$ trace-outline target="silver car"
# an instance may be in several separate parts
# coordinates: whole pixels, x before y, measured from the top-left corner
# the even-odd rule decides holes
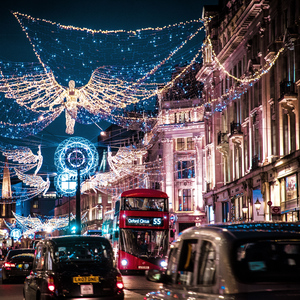
[[[148,280],[163,283],[161,289],[147,294],[145,299],[149,300],[156,299],[206,299],[255,300],[300,299],[300,224],[279,222],[277,223],[250,223],[211,225],[190,228],[184,231],[176,241],[171,245],[167,267],[166,271],[150,270],[146,275]]]

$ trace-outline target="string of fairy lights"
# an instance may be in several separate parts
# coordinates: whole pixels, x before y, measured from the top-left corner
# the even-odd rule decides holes
[[[180,83],[181,78],[186,75],[196,63],[205,47],[210,47],[214,64],[225,74],[241,84],[238,92],[234,85],[222,96],[198,107],[198,109],[216,102],[215,111],[222,111],[232,99],[239,97],[255,82],[269,72],[285,48],[281,48],[264,66],[252,74],[244,75],[239,78],[229,73],[218,59],[209,36],[199,50],[197,42],[190,45],[203,29],[205,20],[199,19],[158,28],[146,28],[133,31],[118,30],[110,31],[94,30],[64,25],[15,12],[14,14],[30,42],[39,63],[22,63],[0,62],[0,100],[5,108],[2,114],[7,116],[6,121],[0,121],[0,136],[19,138],[39,132],[52,122],[65,110],[67,132],[71,135],[74,131],[75,121],[85,124],[101,120],[111,121],[120,125],[129,126],[133,123],[152,126],[157,120],[157,116],[147,114],[141,118],[141,112],[147,111],[147,105],[151,106],[151,99],[161,93],[167,92]],[[116,156],[109,155],[108,159],[112,172],[95,174],[91,179],[83,183],[83,191],[92,188],[107,191],[112,188],[112,183],[118,181],[128,174],[138,179],[135,184],[144,185],[145,177],[157,175],[158,170],[157,165],[152,169],[144,164],[134,167],[133,161],[136,157],[138,150],[125,148],[119,151]],[[41,166],[36,162],[22,162],[22,156],[28,156],[22,148],[20,157],[14,161],[21,162],[22,166],[14,168],[19,179],[33,188],[27,190],[27,199],[46,192],[49,187],[49,177],[46,181],[36,174]],[[37,171],[32,175],[24,173],[35,166]],[[168,116],[159,116],[162,125],[167,121]],[[173,67],[177,62],[180,67],[179,72],[175,73]],[[17,107],[19,115],[14,119]],[[145,150],[139,150],[142,157]],[[134,111],[135,116],[129,116]],[[159,175],[164,175],[161,169]],[[78,63],[74,63],[76,57]],[[13,160],[12,156],[6,156]]]
[[[199,33],[204,29],[203,20],[193,20],[163,27],[138,29],[134,31],[117,30],[113,31],[94,30],[63,25],[43,19],[34,18],[24,14],[13,12],[16,18],[31,44],[39,63],[27,69],[25,65],[1,62],[0,92],[4,93],[6,99],[14,99],[16,103],[35,113],[40,112],[47,115],[52,121],[64,110],[66,114],[66,132],[70,134],[74,132],[74,120],[86,124],[91,124],[91,115],[96,116],[97,120],[105,120],[125,126],[129,126],[134,123],[140,123],[139,127],[145,128],[152,125],[152,120],[140,120],[140,113],[145,112],[151,117],[155,104],[158,91],[158,85],[164,85],[164,89],[171,86],[178,77],[170,79],[174,65],[192,64],[199,56],[201,51],[197,51],[200,37]],[[23,121],[24,126],[31,126],[30,122]],[[3,122],[3,125],[12,127],[10,122]],[[81,86],[75,88],[75,84]]]
[[[71,221],[75,219],[75,216],[71,213],[69,217],[69,215],[57,217],[48,217],[37,215],[33,217],[30,215],[27,217],[19,215],[13,212],[13,215],[15,219],[15,223],[10,223],[5,221],[6,226],[11,230],[18,228],[22,231],[22,237],[29,237],[33,238],[35,232],[41,231],[46,232],[52,232],[56,230],[62,230],[66,228],[69,224],[69,220]]]

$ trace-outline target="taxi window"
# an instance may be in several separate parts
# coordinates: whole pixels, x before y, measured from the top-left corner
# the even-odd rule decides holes
[[[196,239],[190,239],[188,240],[184,240],[182,246],[181,252],[178,265],[177,284],[186,285],[191,285],[192,283],[193,278],[193,274],[195,263],[196,252],[198,240]]]
[[[235,271],[239,280],[246,282],[299,282],[300,278],[300,240],[281,240],[259,240],[240,243],[234,250]]]
[[[173,282],[176,278],[177,272],[178,258],[177,256],[178,252],[178,248],[176,247],[172,248],[171,247],[169,255],[168,262],[167,274],[171,276]]]
[[[38,246],[36,250],[35,260],[34,264],[34,268],[38,270],[43,270],[45,262],[44,251],[44,250],[43,246]]]
[[[216,252],[213,244],[209,241],[203,241],[201,246],[199,262],[199,269],[198,284],[200,284],[206,286],[211,285],[215,283],[216,261]]]

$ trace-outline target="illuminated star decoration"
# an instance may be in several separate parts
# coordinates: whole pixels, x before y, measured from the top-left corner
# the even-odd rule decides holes
[[[49,21],[14,12],[15,16],[33,47],[38,63],[30,65],[7,62],[1,62],[0,90],[5,96],[3,102],[9,98],[25,109],[24,117],[30,109],[35,115],[35,120],[32,116],[20,122],[24,128],[19,129],[8,119],[0,124],[6,131],[0,130],[1,135],[6,135],[8,126],[11,134],[17,138],[21,136],[20,130],[25,134],[29,131],[36,133],[45,127],[65,110],[66,114],[67,132],[72,134],[75,121],[85,124],[89,124],[104,120],[124,126],[135,126],[144,130],[155,122],[155,104],[157,99],[158,87],[170,88],[176,79],[171,77],[175,66],[186,66],[194,64],[201,52],[202,37],[199,33],[204,29],[202,20],[193,20],[163,27],[138,29],[134,31],[116,30],[112,31],[96,30],[63,25]],[[147,120],[141,118],[143,112],[146,112]]]

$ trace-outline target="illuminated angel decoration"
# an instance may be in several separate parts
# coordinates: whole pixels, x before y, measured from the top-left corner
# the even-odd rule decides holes
[[[33,217],[29,215],[28,217],[22,216],[12,212],[16,221],[17,224],[19,224],[23,231],[23,235],[25,236],[29,236],[34,234],[34,233],[38,231],[42,231],[51,232],[58,229],[58,230],[63,229],[69,225],[69,219],[72,220],[76,218],[75,217],[71,212],[70,217],[68,215],[61,217],[51,217],[36,215],[38,216]],[[11,227],[11,223],[10,225],[7,221],[7,225],[10,229]]]
[[[36,167],[34,174],[35,176],[38,173],[43,163],[43,157],[41,151],[41,145],[39,145],[38,148],[37,154],[35,155],[30,148],[25,147],[21,147],[17,149],[9,150],[2,150],[2,154],[9,160],[13,160],[11,161],[16,162],[20,165],[14,167],[16,168],[14,169],[18,169],[23,171],[24,172]]]
[[[15,169],[16,174],[19,179],[27,185],[28,185],[37,189],[39,194],[41,193],[45,196],[50,186],[50,181],[48,175],[46,181],[40,176],[34,175],[25,174],[21,172],[17,169]]]
[[[114,172],[118,177],[122,174],[129,174],[142,167],[143,167],[143,158],[147,153],[147,151],[143,149],[137,149],[132,146],[128,147],[124,147],[120,148],[116,154],[112,156],[112,153],[108,147],[108,162],[110,167]]]
[[[91,189],[96,190],[100,190],[104,187],[106,188],[123,177],[130,174],[143,174],[145,167],[143,163],[143,158],[148,152],[144,149],[137,149],[131,146],[129,147],[124,147],[120,148],[116,154],[112,155],[110,148],[108,148],[108,162],[111,169],[111,172],[98,173],[82,183],[81,188],[82,193]]]
[[[134,31],[118,30],[113,31],[95,30],[62,25],[57,23],[14,12],[15,16],[33,47],[38,63],[30,65],[8,62],[0,62],[0,92],[4,97],[22,108],[24,117],[18,124],[10,124],[12,118],[8,117],[6,122],[0,121],[0,135],[7,126],[17,139],[21,135],[20,131],[24,131],[24,137],[30,131],[36,133],[44,128],[64,111],[66,116],[66,133],[73,134],[75,122],[90,124],[103,120],[126,127],[133,126],[137,129],[143,129],[155,124],[156,118],[155,107],[159,90],[170,88],[177,78],[187,70],[183,67],[177,76],[171,76],[175,66],[184,65],[192,65],[201,53],[202,38],[199,33],[204,29],[203,20],[192,20],[162,27],[138,29]],[[147,116],[147,123],[142,117],[144,111]],[[25,116],[28,110],[34,114],[34,119],[30,114]],[[201,42],[195,42],[196,35]],[[12,105],[6,102],[7,107]]]

